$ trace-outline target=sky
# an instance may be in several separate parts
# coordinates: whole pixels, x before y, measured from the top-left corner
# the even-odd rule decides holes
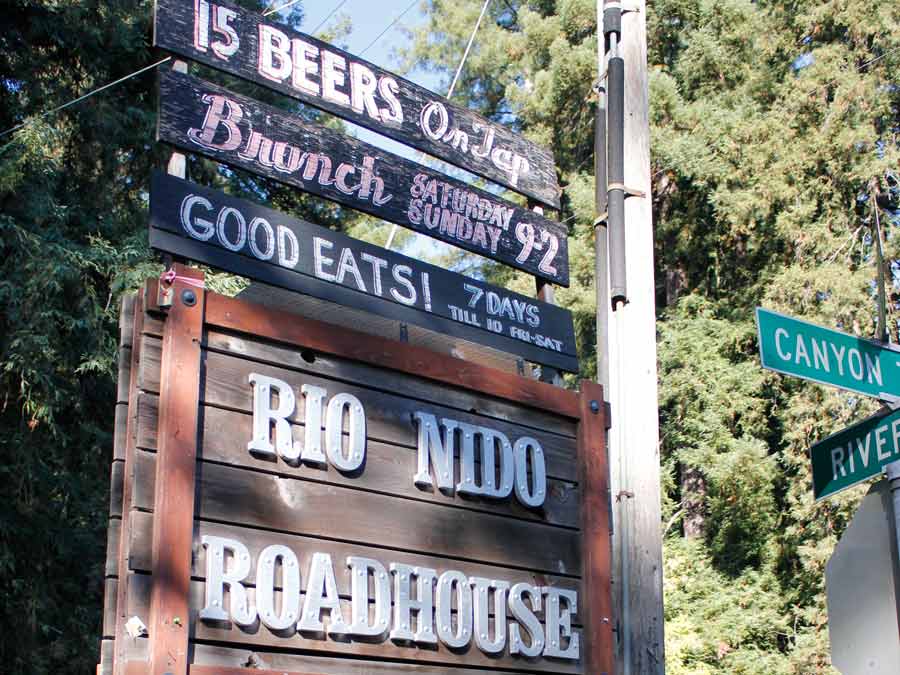
[[[392,52],[399,42],[407,40],[402,30],[423,25],[427,18],[422,8],[422,0],[416,0],[414,6],[403,14],[414,0],[343,0],[313,0],[301,0],[304,14],[300,31],[312,31],[340,4],[338,11],[319,29],[319,34],[338,23],[343,16],[350,16],[352,29],[349,35],[341,40],[349,52],[388,70],[398,72],[399,62]],[[407,146],[345,121],[346,128],[353,136],[387,151],[421,163],[425,161],[421,153]],[[401,252],[414,257],[426,257],[426,254],[439,255],[452,247],[423,235],[414,235],[403,248]],[[440,76],[431,72],[414,71],[401,74],[407,79],[436,93],[440,86]],[[472,180],[474,176],[440,161],[428,158],[428,164],[462,180]],[[403,17],[373,44],[369,46],[401,13]],[[385,223],[386,228],[393,227]],[[280,5],[290,0],[283,0]]]
[[[408,7],[413,0],[345,0],[342,5],[340,0],[304,0],[302,5],[305,17],[300,30],[309,31],[318,26],[325,17],[337,6],[341,5],[337,11],[319,31],[324,31],[337,23],[342,15],[349,16],[352,23],[352,31],[345,40],[348,46],[348,51],[386,69],[397,70],[398,63],[391,53],[400,40],[406,39],[401,28],[411,28],[422,25],[426,19],[419,0],[403,16],[398,23],[389,30],[363,54],[360,53]],[[420,85],[436,92],[438,78],[434,73],[412,72],[404,76]]]

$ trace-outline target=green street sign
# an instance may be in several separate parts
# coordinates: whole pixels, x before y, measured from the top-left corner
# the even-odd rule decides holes
[[[758,307],[756,311],[761,361],[764,368],[879,398],[893,399],[900,396],[900,350],[895,346],[861,338],[819,326]]]
[[[828,437],[810,448],[813,473],[813,490],[816,501],[820,500],[881,473],[884,466],[900,459],[900,410],[886,414],[880,413]]]

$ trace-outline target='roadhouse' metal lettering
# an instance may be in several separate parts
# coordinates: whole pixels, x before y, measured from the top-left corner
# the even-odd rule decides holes
[[[330,554],[315,552],[302,579],[298,555],[285,545],[269,545],[261,551],[256,562],[255,588],[245,584],[254,565],[248,547],[240,540],[203,534],[201,541],[206,553],[205,603],[198,616],[203,622],[232,622],[243,627],[253,627],[257,621],[284,639],[297,632],[319,639],[385,641],[411,646],[443,644],[452,649],[466,649],[472,642],[486,654],[501,654],[506,651],[515,656],[578,660],[580,653],[580,636],[572,629],[572,618],[578,611],[577,593],[573,590],[469,576],[452,569],[439,574],[433,569],[392,562],[387,565],[370,558],[350,556],[336,569]],[[336,574],[350,575],[351,598],[349,617],[341,604]],[[280,581],[280,592],[276,591],[276,576]],[[228,607],[224,600],[228,589]]]

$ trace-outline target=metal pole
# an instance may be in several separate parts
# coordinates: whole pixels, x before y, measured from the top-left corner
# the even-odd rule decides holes
[[[608,85],[607,120],[607,172],[608,176],[607,197],[609,248],[609,279],[611,300],[613,312],[619,306],[627,303],[625,227],[624,128],[624,89],[625,67],[619,46],[621,38],[621,6],[616,2],[607,2],[604,8],[603,27],[605,40],[608,45],[607,77]]]
[[[609,276],[608,272],[607,183],[606,100],[607,96],[605,78],[605,41],[603,37],[602,30],[598,30],[598,80],[596,85],[597,103],[595,118],[594,159],[595,165],[595,219],[594,223],[595,245],[596,338],[597,380],[602,387],[605,399],[609,401],[609,356],[608,352],[609,336]],[[603,0],[598,0],[597,7],[598,26],[602,26],[603,8]]]
[[[879,209],[874,192],[869,192],[874,213],[874,230],[876,249],[878,296],[878,339],[885,343],[890,343],[890,332],[887,326],[887,308],[885,271]],[[896,543],[898,552],[900,549],[900,459],[886,466],[885,471],[890,487],[893,510]]]

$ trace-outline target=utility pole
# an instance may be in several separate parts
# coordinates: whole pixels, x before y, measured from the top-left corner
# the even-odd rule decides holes
[[[607,26],[598,30],[599,103],[597,126],[597,220],[595,224],[597,266],[595,282],[597,286],[598,377],[612,409],[609,444],[614,522],[613,547],[613,583],[616,614],[618,672],[622,675],[661,675],[665,672],[662,581],[662,559],[654,274],[651,200],[645,0],[628,4],[597,0],[598,26]],[[623,163],[616,168],[617,153],[621,152]],[[610,126],[622,120],[621,132]]]

